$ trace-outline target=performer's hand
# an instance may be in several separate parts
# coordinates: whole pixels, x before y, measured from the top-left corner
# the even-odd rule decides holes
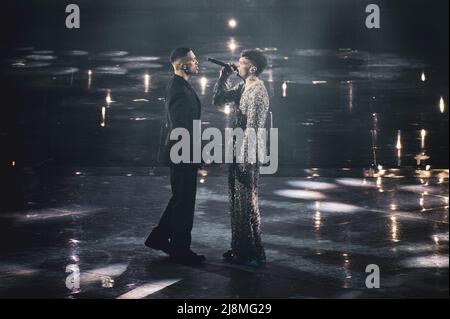
[[[223,67],[220,72],[220,78],[223,79],[228,79],[234,71],[231,65],[226,66],[228,67]]]

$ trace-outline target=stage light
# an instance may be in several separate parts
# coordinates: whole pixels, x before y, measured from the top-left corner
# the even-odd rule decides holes
[[[231,109],[229,105],[225,105],[224,112],[226,115],[232,114],[231,113]]]
[[[234,19],[230,19],[228,22],[229,27],[232,29],[236,28],[237,26],[237,21]]]

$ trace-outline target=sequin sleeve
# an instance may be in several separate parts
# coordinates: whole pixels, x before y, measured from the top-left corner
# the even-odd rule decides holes
[[[242,112],[247,118],[243,144],[241,148],[240,155],[243,160],[244,164],[258,165],[263,159],[257,157],[258,150],[263,146],[264,140],[258,138],[258,129],[265,128],[265,124],[269,107],[269,99],[267,91],[263,83],[256,84],[247,90],[242,96],[240,108]]]
[[[213,93],[213,104],[216,106],[221,106],[227,103],[234,103],[238,104],[241,97],[243,86],[242,82],[232,87],[230,81],[228,80],[219,79],[214,88]]]

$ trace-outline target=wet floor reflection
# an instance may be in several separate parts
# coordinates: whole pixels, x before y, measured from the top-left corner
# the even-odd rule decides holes
[[[232,37],[228,43],[228,47],[232,54],[234,54],[236,50],[237,50],[239,46],[235,39],[233,38]]]
[[[105,100],[107,104],[108,108],[112,102],[113,104],[113,101],[111,96],[111,92],[108,88],[107,93]]]
[[[282,85],[282,97],[286,97],[287,96],[287,92],[288,86],[286,81],[284,81]]]
[[[372,114],[373,120],[373,124],[371,132],[372,138],[372,148],[373,162],[373,166],[376,167],[378,166],[377,154],[378,146],[378,135],[379,131],[378,124],[378,114],[374,113]]]
[[[149,92],[150,80],[150,76],[147,72],[144,76],[144,93],[148,93]]]
[[[394,214],[391,218],[391,241],[395,243],[399,241],[399,227],[397,218]]]
[[[446,103],[448,83],[441,71],[429,73],[423,61],[399,55],[347,50],[287,49],[266,47],[271,66],[263,77],[271,95],[272,122],[280,131],[280,163],[291,168],[293,177],[262,178],[260,192],[264,242],[267,248],[269,264],[265,271],[232,268],[220,262],[220,256],[228,248],[230,235],[225,171],[216,175],[208,169],[200,172],[196,222],[193,237],[195,249],[207,254],[209,261],[203,270],[179,267],[165,262],[164,257],[145,248],[141,243],[166,203],[169,187],[167,177],[148,172],[148,166],[155,166],[161,122],[164,117],[164,88],[170,76],[165,56],[144,55],[126,51],[95,53],[78,50],[63,53],[35,48],[20,51],[5,64],[10,76],[23,85],[17,107],[24,122],[22,135],[27,144],[13,137],[21,151],[10,155],[6,165],[12,168],[28,167],[50,157],[56,165],[77,166],[57,180],[47,177],[39,181],[38,208],[28,207],[26,203],[36,202],[36,192],[25,192],[21,210],[1,215],[0,232],[1,251],[11,252],[10,243],[14,238],[22,254],[5,254],[0,263],[1,275],[0,296],[13,290],[36,295],[120,298],[180,298],[205,296],[233,297],[240,293],[252,297],[339,297],[349,291],[368,297],[373,293],[364,288],[364,265],[378,263],[390,287],[379,293],[387,297],[402,297],[406,291],[417,296],[448,296],[448,115]],[[212,126],[224,127],[230,118],[232,105],[217,110],[211,106],[211,94],[219,69],[201,65],[202,73],[191,82],[198,91],[204,107],[203,120]],[[241,47],[261,46],[246,39],[227,36],[201,50],[204,55],[235,61]],[[64,286],[64,270],[68,263],[81,266],[81,290],[70,292]],[[40,180],[39,176],[31,174],[26,179]],[[110,170],[118,166],[124,167],[119,173]],[[85,203],[94,203],[100,207],[88,207]],[[327,172],[323,167],[341,170]]]
[[[88,70],[88,89],[91,89],[92,83],[92,74],[93,74],[92,70]]]
[[[28,209],[1,215],[0,231],[1,249],[5,252],[10,244],[4,239],[20,236],[24,242],[19,259],[16,254],[6,254],[0,263],[1,279],[0,296],[13,290],[32,296],[46,296],[76,298],[164,298],[214,296],[292,297],[301,295],[305,297],[320,296],[336,298],[350,293],[372,298],[374,291],[365,289],[365,266],[374,263],[380,265],[384,278],[392,283],[379,292],[382,296],[402,296],[405,289],[419,296],[441,296],[448,292],[445,277],[448,272],[448,171],[432,171],[429,178],[406,178],[382,177],[384,193],[380,194],[375,186],[377,178],[362,178],[357,176],[337,178],[321,177],[308,178],[312,172],[322,175],[329,175],[322,169],[311,169],[302,177],[261,178],[260,206],[263,217],[263,240],[267,249],[268,266],[262,270],[230,265],[221,262],[220,257],[228,246],[230,237],[227,195],[223,187],[226,183],[226,177],[208,169],[199,170],[199,179],[205,179],[198,192],[196,223],[193,234],[194,248],[208,256],[208,263],[200,269],[179,266],[168,262],[164,255],[147,249],[142,243],[151,224],[157,221],[166,200],[168,183],[167,176],[156,176],[126,168],[119,173],[110,169],[108,174],[101,174],[97,169],[85,168],[73,172],[71,177],[57,180],[50,179],[43,186],[48,192],[39,199],[52,198],[57,190],[63,189],[64,196],[51,203],[55,208]],[[68,274],[64,271],[69,265],[78,267],[81,279],[79,289],[67,289],[63,280]],[[148,197],[136,196],[136,189],[149,189]],[[96,202],[100,207],[83,206],[82,202]],[[60,205],[67,200],[75,201],[73,206]],[[30,193],[24,201],[31,201],[34,195]],[[11,222],[16,223],[13,229],[6,226]],[[403,281],[404,273],[408,273],[407,282]],[[438,184],[441,177],[446,184]],[[384,176],[391,175],[387,169]],[[102,192],[97,191],[101,184]]]
[[[396,145],[397,155],[397,166],[399,166],[399,168],[402,164],[401,160],[402,158],[402,150],[403,146],[402,145],[402,141],[401,130],[398,130],[397,137]]]
[[[271,124],[280,129],[280,166],[321,167],[372,167],[375,171],[379,165],[386,167],[448,167],[448,114],[445,100],[447,93],[444,70],[433,72],[433,82],[428,73],[429,65],[419,59],[388,53],[374,53],[345,48],[337,50],[287,49],[268,45],[263,48],[269,59],[269,69],[262,75],[271,96]],[[85,133],[76,135],[77,143],[95,143],[104,145],[108,150],[102,157],[92,153],[90,161],[100,161],[119,156],[116,142],[104,135],[96,139],[91,139],[91,132],[98,124],[97,116],[88,105],[101,103],[97,96],[103,91],[106,107],[113,106],[114,100],[121,101],[109,120],[120,123],[112,129],[110,134],[123,136],[120,142],[124,145],[134,145],[124,160],[132,164],[137,157],[141,163],[156,163],[154,157],[150,158],[149,154],[155,154],[163,113],[164,88],[170,76],[165,55],[145,55],[123,50],[94,53],[76,49],[62,51],[36,48],[28,51],[17,50],[17,54],[2,61],[9,69],[9,75],[16,77],[26,90],[36,86],[47,88],[49,96],[53,96],[50,115],[46,120],[45,127],[56,127],[58,136],[63,136],[71,125],[75,125],[80,117],[87,119]],[[228,36],[199,49],[201,74],[191,82],[200,95],[204,109],[204,120],[219,128],[225,127],[233,106],[227,105],[218,110],[211,106],[212,87],[215,83],[219,69],[205,62],[203,57],[211,57],[236,62],[240,48],[253,46],[252,40],[236,36]],[[122,122],[123,118],[140,118],[153,119],[141,130],[148,130],[155,139],[144,139],[148,132],[141,132],[137,140],[129,133],[136,127]],[[66,145],[57,139],[52,150],[53,154],[41,155],[54,158],[64,157],[69,161],[81,158],[75,150],[65,149]],[[27,107],[34,97],[24,102],[24,117],[33,116],[36,111]],[[144,109],[128,105],[127,101],[145,101],[149,107]],[[419,129],[421,142],[419,151],[414,141],[414,135]],[[144,147],[150,149],[144,157],[132,155],[141,152]],[[31,127],[24,132],[28,136],[36,136]],[[437,104],[438,112],[425,106]],[[58,91],[69,89],[61,99]],[[240,81],[233,76],[233,84]],[[35,161],[31,153],[29,161]]]
[[[422,151],[425,151],[426,142],[427,132],[426,130],[422,129],[420,133],[421,139],[421,147]]]
[[[343,255],[342,253],[343,262],[343,266],[345,278],[344,281],[343,288],[346,289],[350,288],[352,285],[352,278],[351,263],[349,254],[345,253]]]
[[[199,81],[200,87],[201,87],[201,91],[200,93],[201,95],[205,95],[206,91],[206,88],[208,83],[208,79],[205,77],[201,77]]]
[[[102,121],[100,125],[101,127],[105,127],[106,125],[106,107],[102,107],[101,111]]]

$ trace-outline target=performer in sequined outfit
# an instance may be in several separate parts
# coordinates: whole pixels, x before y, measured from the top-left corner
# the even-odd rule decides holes
[[[266,260],[265,253],[261,240],[261,221],[258,200],[258,185],[260,161],[253,162],[249,160],[248,151],[249,143],[255,143],[245,133],[243,146],[236,150],[237,154],[229,168],[229,193],[232,237],[231,250],[224,254],[225,261],[259,267],[265,265]],[[228,103],[232,104],[232,116],[234,128],[241,128],[245,131],[248,128],[256,129],[265,127],[269,106],[269,97],[263,81],[258,78],[267,66],[267,59],[260,50],[245,50],[241,55],[237,69],[239,76],[246,81],[231,88],[229,78],[233,71],[231,66],[222,69],[219,80],[214,89],[213,101],[214,105],[219,106]],[[235,159],[240,157],[244,159],[243,164]]]

